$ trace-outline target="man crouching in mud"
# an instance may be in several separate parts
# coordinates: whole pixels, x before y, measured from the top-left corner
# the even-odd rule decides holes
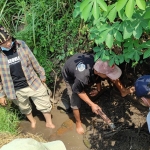
[[[96,83],[97,89],[94,90],[89,93],[90,96],[95,96],[100,92],[101,88],[101,87],[100,83],[102,78],[109,78],[116,86],[119,90],[121,94],[123,97],[132,92],[132,91],[133,90],[124,88],[119,79],[119,76],[120,78],[122,72],[121,72],[120,68],[115,65],[114,64],[111,68],[108,64],[108,62],[104,62],[100,60],[100,59],[96,61],[96,64],[94,61],[94,55],[92,54],[88,54],[78,53],[69,58],[65,63],[65,64],[62,70],[62,74],[65,81],[68,92],[68,96],[69,94],[71,108],[73,109],[73,113],[76,121],[76,129],[77,133],[82,134],[84,133],[84,129],[83,129],[80,117],[80,112],[79,110],[81,106],[81,100],[82,100],[88,104],[91,108],[94,113],[98,114],[101,109],[98,105],[91,101],[91,100],[85,91],[86,87]]]

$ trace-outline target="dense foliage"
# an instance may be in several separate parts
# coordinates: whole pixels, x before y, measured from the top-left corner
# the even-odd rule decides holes
[[[149,39],[150,19],[150,2],[147,0],[82,0],[81,2],[77,2],[75,6],[74,17],[80,16],[85,21],[88,26],[89,30],[89,35],[90,39],[94,41],[97,45],[93,50],[95,51],[95,60],[99,58],[105,60],[109,60],[110,66],[114,63],[118,64],[118,65],[124,62],[128,62],[132,61],[135,64],[146,58],[150,57],[150,43]]]
[[[85,50],[88,51],[93,43],[90,43],[86,37],[86,27],[80,18],[73,19],[73,15],[74,5],[77,0],[49,0],[51,1],[43,0],[38,1],[36,0],[17,0],[13,1],[5,0],[0,0],[0,7],[1,11],[0,16],[0,23],[7,27],[16,38],[24,40],[28,45],[31,49],[41,65],[45,68],[47,79],[47,83],[53,82],[55,74],[59,73],[61,69],[60,67],[64,62],[67,57],[81,50]]]

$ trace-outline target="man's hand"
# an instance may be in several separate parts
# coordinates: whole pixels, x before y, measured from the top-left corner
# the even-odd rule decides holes
[[[0,103],[2,106],[6,106],[7,104],[6,98],[4,97],[2,98],[0,98]]]
[[[45,83],[46,81],[46,79],[41,80],[42,83]]]
[[[91,105],[91,107],[92,111],[98,115],[99,113],[99,111],[103,110],[96,104],[95,104]]]
[[[97,89],[93,90],[88,94],[92,97],[93,97],[97,95],[99,93]]]

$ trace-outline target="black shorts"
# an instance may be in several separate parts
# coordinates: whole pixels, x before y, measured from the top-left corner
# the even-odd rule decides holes
[[[70,100],[70,104],[72,109],[79,109],[81,106],[81,101],[82,101],[80,97],[79,97],[77,93],[73,93],[72,89],[72,85],[74,85],[67,82],[66,83],[67,90]]]

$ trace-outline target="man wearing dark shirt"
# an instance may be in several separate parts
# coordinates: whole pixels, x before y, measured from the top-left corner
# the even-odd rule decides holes
[[[83,134],[84,132],[81,121],[80,116],[79,108],[81,107],[81,100],[85,101],[91,108],[94,113],[99,114],[99,111],[101,111],[101,109],[98,105],[91,101],[91,100],[85,91],[86,87],[95,83],[96,83],[97,89],[93,90],[88,94],[91,96],[96,96],[100,90],[101,89],[100,84],[101,78],[109,78],[117,87],[121,93],[122,96],[125,96],[130,93],[130,89],[128,90],[124,88],[119,79],[119,76],[120,78],[122,72],[121,72],[120,68],[115,65],[114,65],[110,67],[107,62],[102,62],[104,61],[98,60],[95,64],[93,54],[86,54],[78,53],[69,58],[66,62],[63,68],[62,73],[64,80],[65,80],[70,100],[71,107],[73,110],[74,115],[76,120],[76,129],[79,134]]]

